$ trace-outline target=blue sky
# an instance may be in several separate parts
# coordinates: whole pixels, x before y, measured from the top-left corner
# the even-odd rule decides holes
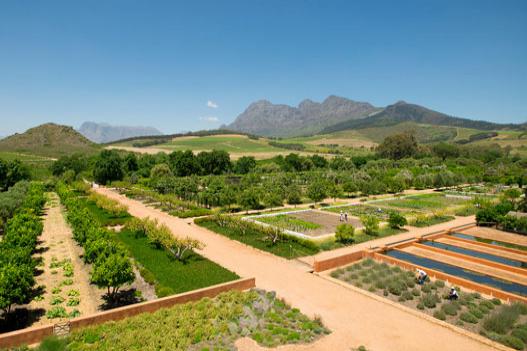
[[[334,94],[383,106],[401,100],[416,103],[456,116],[500,122],[527,122],[527,1],[424,1],[308,1],[285,0],[203,1],[117,1],[113,0],[87,1],[0,1],[0,135],[23,131],[31,126],[50,121],[78,127],[84,120],[131,125],[151,125],[167,133],[189,130],[214,128],[231,121],[253,101],[265,98],[275,103],[297,104],[305,97],[319,102],[329,95]]]

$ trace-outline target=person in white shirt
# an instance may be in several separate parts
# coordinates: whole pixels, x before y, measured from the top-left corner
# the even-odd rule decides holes
[[[455,288],[453,286],[450,291],[448,299],[451,300],[457,300],[459,296],[458,295],[458,294]]]
[[[418,268],[417,270],[416,268],[417,274],[417,276],[418,284],[423,285],[427,278],[427,273],[424,271]]]

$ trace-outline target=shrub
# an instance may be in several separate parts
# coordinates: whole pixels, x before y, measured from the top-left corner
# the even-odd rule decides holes
[[[405,289],[406,291],[406,286],[400,281],[391,281],[388,285],[388,290],[391,294],[399,296]]]
[[[425,284],[421,286],[421,291],[424,293],[430,293],[432,289],[431,288],[429,284]]]
[[[425,308],[424,304],[421,302],[419,302],[416,307],[418,308],[416,309],[422,310],[426,309]]]
[[[469,323],[474,324],[478,323],[478,318],[477,318],[472,314],[469,312],[465,312],[461,314],[460,319],[465,322]]]
[[[499,341],[505,345],[515,349],[518,350],[524,350],[525,348],[525,344],[522,340],[515,336],[511,335],[505,335],[507,336],[502,336]]]
[[[440,300],[438,296],[434,294],[429,293],[427,294],[421,298],[421,301],[425,307],[430,308],[435,308],[437,304]]]
[[[456,316],[460,308],[459,304],[458,304],[454,302],[450,302],[452,303],[447,303],[443,305],[441,307],[445,314],[452,316]]]
[[[518,329],[514,329],[511,334],[512,335],[522,340],[523,342],[527,342],[527,330],[522,328],[516,328]]]
[[[478,319],[480,319],[484,317],[484,313],[482,311],[475,307],[470,307],[469,310],[470,314],[471,314]]]
[[[501,300],[497,298],[493,298],[491,301],[494,305],[497,305],[495,306],[501,305]]]
[[[412,292],[408,291],[404,291],[401,296],[406,300],[413,300],[414,296],[413,296]]]
[[[415,288],[413,289],[412,290],[412,295],[416,296],[416,297],[421,295],[421,291],[420,293],[419,289]]]
[[[39,346],[37,350],[40,351],[62,351],[67,349],[67,340],[56,336],[51,336],[44,339]]]
[[[64,298],[60,296],[56,295],[53,295],[50,302],[51,305],[56,305],[60,304],[64,302]]]
[[[394,229],[398,229],[401,227],[405,226],[407,223],[407,219],[401,214],[397,212],[391,212],[389,216],[388,222],[390,227]]]
[[[494,332],[500,334],[504,334],[508,332],[512,328],[514,324],[522,313],[525,312],[525,305],[520,303],[514,303],[511,305],[507,305],[500,308],[495,311],[483,321],[483,327],[484,329],[490,332]]]
[[[355,229],[352,225],[348,224],[341,224],[337,226],[335,234],[335,240],[338,242],[345,243],[349,243],[353,242],[353,238],[355,230]]]
[[[375,235],[379,229],[379,220],[376,216],[370,215],[360,216],[361,223],[363,224],[364,228],[364,232],[369,235]]]
[[[443,321],[446,320],[446,316],[444,312],[442,310],[438,310],[434,312],[433,316],[438,319]]]
[[[434,286],[436,286],[438,288],[443,288],[445,286],[445,282],[441,280],[437,280],[434,282]]]

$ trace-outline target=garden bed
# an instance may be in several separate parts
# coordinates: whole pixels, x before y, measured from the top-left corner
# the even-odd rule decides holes
[[[520,350],[525,350],[527,339],[527,305],[520,303],[515,303],[511,305],[502,305],[500,300],[496,299],[489,300],[483,298],[477,293],[463,292],[457,287],[460,297],[457,301],[451,301],[446,298],[450,289],[443,281],[437,280],[433,282],[428,281],[422,286],[416,284],[415,272],[367,259],[344,268],[338,269],[331,273],[332,277],[409,307],[420,311],[436,318],[461,327],[475,333],[483,335],[508,346]]]
[[[213,299],[205,298],[198,301],[179,305],[151,313],[147,313],[115,322],[111,322],[75,331],[64,339],[49,338],[40,347],[46,350],[128,350],[210,350],[215,349],[230,350],[235,349],[234,342],[241,337],[250,337],[260,345],[266,347],[274,347],[285,344],[301,344],[310,343],[329,333],[320,320],[311,320],[298,310],[289,306],[273,293],[260,290],[253,290],[249,292],[233,291],[221,294]]]
[[[140,272],[145,280],[156,287],[156,295],[160,297],[201,288],[233,280],[239,278],[236,274],[205,258],[196,253],[189,253],[183,261],[177,260],[162,248],[154,248],[147,237],[138,235],[128,230],[124,230],[115,234],[115,238],[126,246],[136,263],[141,267]]]
[[[278,256],[284,257],[289,259],[299,257],[312,255],[318,253],[320,249],[313,243],[306,240],[293,237],[285,236],[274,244],[270,241],[266,239],[262,231],[258,228],[259,224],[254,224],[255,227],[247,228],[243,232],[227,226],[221,226],[212,217],[195,220],[195,223],[212,231],[261,250],[269,252]]]

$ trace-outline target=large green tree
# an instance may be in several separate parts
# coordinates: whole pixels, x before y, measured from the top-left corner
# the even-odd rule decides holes
[[[377,151],[380,156],[383,157],[397,160],[408,157],[411,157],[417,154],[418,148],[418,144],[416,139],[413,133],[409,132],[403,132],[405,133],[396,134],[386,137],[382,143],[378,146]]]
[[[97,158],[95,163],[93,172],[94,178],[96,182],[104,185],[109,182],[123,179],[123,164],[121,159],[119,155],[116,151],[112,150],[103,150]]]
[[[107,288],[108,297],[113,301],[120,287],[133,282],[135,277],[130,260],[120,253],[115,253],[99,259],[94,264],[91,276],[91,281],[99,287],[102,288]]]

